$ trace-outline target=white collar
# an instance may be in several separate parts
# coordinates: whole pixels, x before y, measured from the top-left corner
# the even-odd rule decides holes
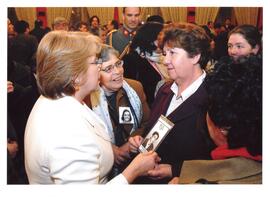
[[[206,76],[206,74],[204,70],[203,71],[202,75],[201,75],[190,85],[184,90],[181,94],[182,101],[184,101],[188,98],[193,94],[196,92],[196,91],[200,86],[204,80],[204,79]],[[177,84],[174,82],[171,87],[171,89],[175,95],[176,97],[178,94],[178,84]]]

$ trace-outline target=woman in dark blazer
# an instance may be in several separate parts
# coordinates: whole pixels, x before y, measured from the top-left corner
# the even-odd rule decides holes
[[[209,57],[210,49],[209,39],[201,27],[191,24],[174,24],[164,30],[164,46],[163,50],[165,55],[164,63],[167,67],[169,76],[174,81],[165,83],[159,90],[155,100],[151,109],[151,115],[147,128],[151,128],[162,114],[174,123],[174,127],[165,138],[158,148],[157,152],[161,158],[161,163],[153,170],[148,172],[149,178],[144,178],[137,181],[137,183],[167,183],[173,176],[178,176],[181,168],[181,164],[184,160],[203,159],[210,159],[211,142],[205,135],[203,130],[206,126],[205,120],[207,104],[207,93],[205,89],[204,80],[206,74],[204,70]],[[135,137],[129,140],[135,149],[141,142],[141,137]]]

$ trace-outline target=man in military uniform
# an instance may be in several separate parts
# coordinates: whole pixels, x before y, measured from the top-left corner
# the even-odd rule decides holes
[[[140,22],[140,15],[141,9],[138,7],[124,7],[123,10],[123,27],[117,30],[114,30],[107,35],[106,43],[114,48],[119,51],[120,57],[121,58],[127,53],[129,45],[130,44],[132,39],[135,34],[137,29]]]

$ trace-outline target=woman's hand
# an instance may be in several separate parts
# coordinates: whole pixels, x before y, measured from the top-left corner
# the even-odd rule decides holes
[[[116,146],[117,145],[112,145],[114,157],[114,162],[116,165],[120,165],[130,158],[130,154],[129,156],[130,150],[130,146],[128,141],[127,143],[126,143],[120,147]]]
[[[12,82],[11,81],[7,81],[7,92],[9,93],[14,91],[14,87]]]
[[[143,140],[143,137],[142,137],[138,135],[136,136],[130,137],[129,139],[130,151],[134,153],[137,153],[138,151],[138,149],[141,144]]]
[[[18,145],[16,141],[14,140],[10,140],[9,138],[7,145],[8,152],[12,159],[13,158],[15,157],[18,150]]]
[[[140,176],[147,175],[149,170],[155,169],[154,168],[160,160],[160,159],[156,153],[152,151],[151,152],[143,153],[138,154],[129,165],[122,173],[130,184],[132,182],[135,181],[133,180]]]
[[[162,179],[168,177],[172,177],[171,165],[167,164],[158,164],[158,166],[157,164],[153,170],[148,171],[148,176],[153,179],[155,180]]]
[[[172,178],[170,182],[167,184],[179,184],[179,177],[176,177]]]

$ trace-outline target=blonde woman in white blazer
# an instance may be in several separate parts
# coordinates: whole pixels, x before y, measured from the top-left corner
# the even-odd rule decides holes
[[[110,139],[106,129],[106,125],[102,121],[96,114],[83,103],[83,98],[98,87],[99,80],[100,63],[96,56],[100,51],[100,40],[94,36],[80,32],[59,32],[56,31],[48,33],[41,41],[37,53],[37,80],[41,95],[33,108],[28,120],[25,133],[25,162],[27,175],[29,179],[30,184],[69,184],[73,183],[80,184],[101,184],[107,182],[107,176],[113,164],[113,154]],[[138,155],[122,173],[114,178],[108,183],[120,183],[125,184],[130,183],[137,177],[143,175],[147,175],[147,171],[154,168],[159,159],[156,153],[150,151],[150,153]]]

